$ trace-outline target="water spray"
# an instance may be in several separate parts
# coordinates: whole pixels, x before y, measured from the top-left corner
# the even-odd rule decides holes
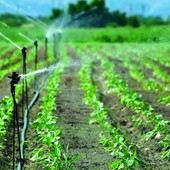
[[[1,21],[0,20],[1,25],[6,26],[4,27],[9,28],[11,27],[7,24]]]
[[[19,35],[27,40],[32,43],[35,42],[27,36],[21,33],[18,33]]]
[[[41,24],[37,22],[35,21],[37,20],[31,19],[33,18],[26,16],[28,15],[21,13],[23,14],[19,13],[21,15],[26,19],[31,22],[35,24],[39,27],[44,30],[46,30],[46,27],[45,27]],[[9,8],[14,11],[17,12],[18,12],[18,11],[17,7],[13,5],[9,5],[9,4],[1,0],[0,1],[0,3],[8,8]]]
[[[53,46],[54,56],[56,59],[58,55],[59,57],[59,42],[61,39],[62,32],[59,30],[56,31],[58,32],[53,33]]]
[[[24,74],[22,74],[20,75],[21,79],[25,79],[26,77],[35,75],[43,73],[52,71],[59,67],[60,66],[64,65],[61,63],[56,63],[58,64],[54,64],[48,67],[46,67],[42,69],[37,70],[30,73]]]
[[[10,39],[1,32],[0,31],[0,36],[1,36],[12,44],[20,50],[22,50],[22,48]]]
[[[81,19],[81,18],[89,16],[98,8],[96,7],[91,8],[93,9],[88,10],[88,12],[85,11],[81,11],[81,12],[77,14],[69,20],[66,22],[65,23],[63,26],[64,27],[62,28],[67,27],[73,23],[74,22]]]
[[[21,165],[22,168],[23,164],[23,159],[21,159],[21,152],[20,143],[21,143],[20,139],[19,124],[19,118],[18,113],[17,104],[15,96],[15,85],[18,84],[19,80],[20,80],[20,76],[15,72],[13,72],[12,76],[7,76],[11,79],[12,79],[10,83],[12,97],[13,99],[13,107],[14,105],[13,114],[13,170],[15,170],[15,134],[16,136],[15,132],[16,134],[15,129],[17,128],[18,143],[19,147],[19,161]]]

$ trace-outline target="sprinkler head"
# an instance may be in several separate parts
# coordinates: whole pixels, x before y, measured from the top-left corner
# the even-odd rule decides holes
[[[38,44],[38,40],[36,40],[35,42],[34,40],[34,44],[37,48]]]
[[[11,80],[12,78],[11,83],[15,84],[19,84],[18,83],[20,79],[19,73],[18,75],[16,72],[13,72],[12,76],[8,76]]]
[[[28,48],[24,47],[21,49],[24,60],[26,59],[26,49]]]
[[[24,47],[23,47],[21,51],[23,52],[21,53],[26,53],[26,49],[28,48]]]
[[[21,76],[18,76],[20,75],[15,72],[14,73],[13,71],[12,76],[8,76],[11,80],[12,78],[12,80],[14,84],[18,84],[19,81]]]
[[[18,75],[16,72],[13,72],[12,76],[7,76],[11,79],[12,79],[10,83],[11,85],[11,92],[14,93],[15,91],[15,85],[18,84],[18,83],[20,79],[19,73]]]

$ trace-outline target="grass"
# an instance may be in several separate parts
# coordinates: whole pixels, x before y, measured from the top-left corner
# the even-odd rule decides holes
[[[130,27],[126,27],[110,28],[112,27],[104,28],[68,28],[64,30],[63,39],[64,42],[77,42],[81,43],[92,42],[107,42],[111,43],[116,42],[165,42],[170,41],[170,27],[168,26],[152,26],[148,27],[142,26],[143,27],[135,28]]]
[[[0,28],[0,32],[1,32],[6,36],[19,45],[23,46],[23,45],[27,44],[25,45],[29,45],[32,43],[30,42],[24,38],[19,35],[19,33],[21,33],[25,35],[34,41],[37,39],[42,39],[42,37],[46,37],[43,35],[45,35],[45,31],[33,25],[29,25],[31,24],[27,25],[23,25],[22,27],[14,27],[10,28],[12,27],[7,28],[2,26]],[[8,41],[1,37],[0,38],[0,42],[8,43]]]

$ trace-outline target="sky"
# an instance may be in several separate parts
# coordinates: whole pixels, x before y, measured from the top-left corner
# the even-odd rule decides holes
[[[120,11],[125,12],[129,15],[138,14],[142,14],[146,16],[152,15],[155,16],[160,16],[165,19],[169,16],[170,16],[170,0],[120,0],[104,0],[106,1],[106,5],[111,11],[119,9]],[[56,7],[57,8],[64,8],[66,7],[68,3],[72,2],[74,3],[78,1],[76,0],[0,0],[0,9],[0,13],[12,11],[14,12],[18,11],[19,13],[23,13],[35,16],[39,15],[43,16],[52,14],[51,13],[51,9]],[[8,6],[3,5],[1,2],[3,2]]]

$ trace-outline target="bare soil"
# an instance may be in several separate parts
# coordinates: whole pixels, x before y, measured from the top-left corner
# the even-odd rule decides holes
[[[112,160],[110,154],[106,153],[103,147],[99,143],[99,139],[100,129],[97,124],[93,124],[89,125],[87,122],[91,112],[92,112],[88,107],[88,106],[82,103],[83,95],[82,89],[81,91],[79,81],[77,75],[78,69],[79,71],[79,66],[76,67],[68,68],[65,74],[63,75],[61,87],[62,92],[57,98],[57,109],[56,114],[58,118],[58,125],[62,130],[62,143],[66,149],[68,144],[69,150],[70,155],[80,155],[80,160],[76,162],[74,166],[73,166],[75,170],[92,170],[96,169],[107,170],[108,163]]]

